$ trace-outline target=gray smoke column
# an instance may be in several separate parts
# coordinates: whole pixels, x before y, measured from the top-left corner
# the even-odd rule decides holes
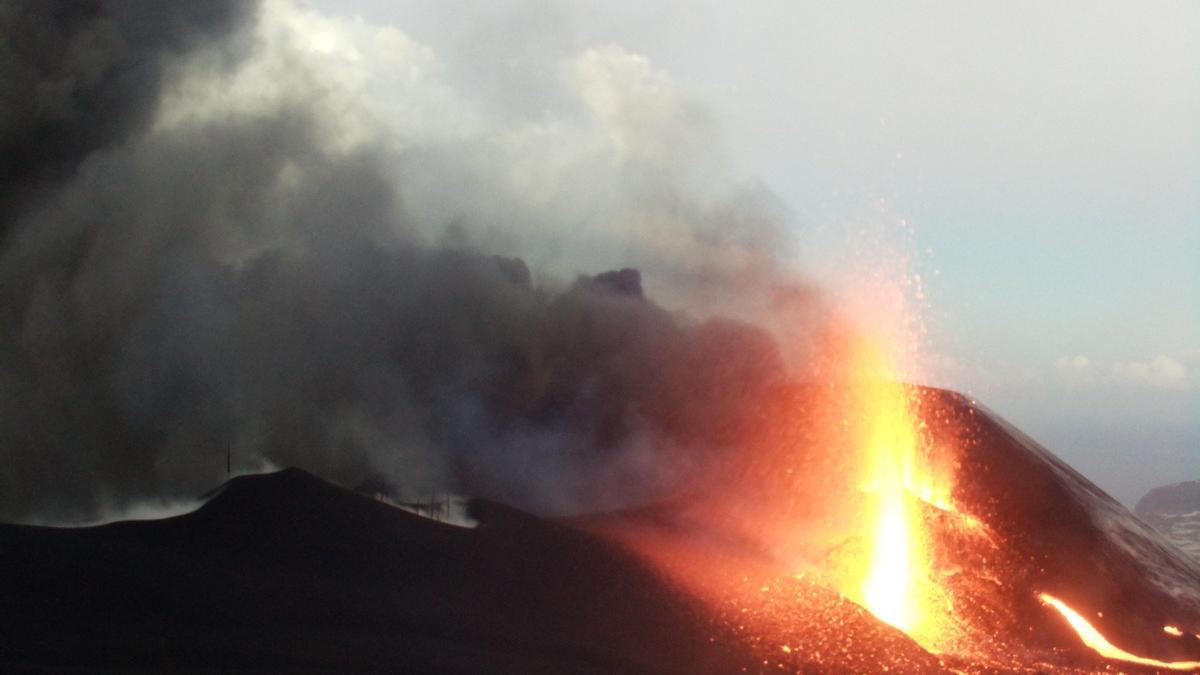
[[[253,5],[235,0],[211,0],[174,6],[149,0],[110,2],[59,0],[14,0],[0,5],[0,27],[5,41],[0,46],[0,166],[0,206],[6,214],[37,197],[37,192],[70,176],[83,156],[140,131],[154,114],[167,63],[195,46],[226,39],[246,18]]]
[[[288,2],[99,2],[11,2],[0,6],[3,98],[0,113],[0,439],[0,516],[7,519],[81,518],[141,498],[173,499],[197,494],[223,479],[227,447],[237,467],[297,465],[349,485],[380,475],[410,498],[436,488],[489,496],[552,513],[598,508],[646,498],[731,444],[728,417],[787,373],[784,356],[769,333],[742,321],[707,317],[715,307],[811,306],[811,290],[779,282],[780,206],[762,189],[729,189],[708,157],[709,121],[642,58],[607,45],[563,56],[544,74],[556,108],[525,118],[467,97],[445,78],[445,59],[395,29],[324,17]],[[659,289],[690,314],[667,309],[646,298],[645,287]]]

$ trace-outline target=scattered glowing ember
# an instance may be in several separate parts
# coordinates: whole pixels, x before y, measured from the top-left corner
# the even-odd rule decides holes
[[[1178,628],[1174,626],[1168,625],[1163,627],[1163,632],[1167,634],[1172,636],[1179,637],[1183,635],[1183,632]]]
[[[1200,670],[1200,661],[1167,662],[1139,656],[1116,647],[1083,617],[1060,600],[1046,593],[1039,593],[1038,598],[1045,604],[1052,607],[1062,614],[1084,643],[1087,646],[1105,658],[1158,668],[1180,671]]]

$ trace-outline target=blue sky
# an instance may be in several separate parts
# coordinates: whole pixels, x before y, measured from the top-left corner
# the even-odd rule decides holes
[[[1017,424],[1128,504],[1154,485],[1200,477],[1200,38],[1200,4],[1192,2],[920,2],[880,7],[880,3],[717,2],[435,1],[314,2],[319,9],[391,24],[438,54],[467,53],[475,84],[486,87],[489,69],[612,43],[643,56],[712,111],[727,161],[749,180],[762,181],[787,204],[797,241],[797,267],[810,269],[828,254],[825,233],[855,226],[881,199],[888,218],[910,223],[906,241],[929,296],[927,349],[935,363],[930,380],[967,391]]]

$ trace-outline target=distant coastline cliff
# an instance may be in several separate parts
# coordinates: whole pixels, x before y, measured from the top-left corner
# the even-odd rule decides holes
[[[1136,515],[1158,530],[1181,549],[1195,558],[1200,559],[1200,480],[1179,483],[1155,488],[1140,499],[1135,508]]]

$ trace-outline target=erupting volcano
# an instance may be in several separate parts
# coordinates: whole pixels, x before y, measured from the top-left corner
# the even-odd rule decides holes
[[[1194,90],[1198,16],[1175,16],[1176,2],[1132,10],[923,2],[919,10],[823,3],[251,0],[0,0],[0,672],[347,672],[569,674],[1200,672],[1200,562],[1176,546],[1200,552],[1200,483],[1172,473],[1194,467],[1195,417],[1200,331],[1180,267],[1195,264],[1196,171]],[[1058,457],[974,399],[976,393],[1053,445],[1053,429],[1081,430],[1072,461],[1165,458],[1162,465],[1121,483],[1116,460],[1092,476],[1119,495],[1163,478],[1135,515]],[[942,274],[938,294],[927,300],[920,273]]]
[[[738,635],[761,656],[761,669],[897,670],[901,672],[1083,672],[1137,669],[1199,670],[1200,567],[1060,460],[975,402],[955,393],[901,382],[891,343],[858,333],[836,331],[825,353],[836,376],[820,384],[787,384],[764,396],[737,428],[746,445],[716,472],[717,490],[698,490],[670,503],[640,511],[583,519],[587,526],[629,546],[715,608]],[[853,609],[856,605],[913,641],[896,640]]]
[[[1,595],[9,600],[0,629],[13,640],[0,648],[0,666],[237,667],[277,666],[280,652],[299,668],[377,669],[381,660],[420,672],[855,672],[958,673],[1200,671],[1200,566],[1079,474],[975,401],[949,391],[904,382],[914,373],[912,345],[842,319],[829,321],[813,355],[814,377],[747,376],[735,370],[705,369],[702,392],[703,415],[663,416],[680,439],[703,438],[715,447],[668,495],[645,507],[555,519],[535,517],[486,500],[469,503],[474,530],[433,521],[294,472],[231,480],[194,513],[164,520],[79,529],[0,526]],[[569,328],[617,312],[639,328],[669,326],[670,339],[645,352],[687,370],[727,344],[753,345],[744,329],[724,324],[674,325],[643,296],[639,272],[628,269],[581,278],[551,316]],[[168,622],[161,637],[145,639],[146,618],[134,603],[116,622],[77,608],[127,603],[144,577],[154,582],[148,606],[170,606],[181,618]],[[488,259],[478,263],[519,292],[531,292],[518,260]],[[550,344],[572,359],[588,343],[572,338]],[[272,626],[262,645],[239,634],[260,622]],[[447,501],[405,506],[436,519]],[[512,389],[502,389],[498,404],[509,410]],[[370,493],[388,498],[386,484],[376,481]],[[589,415],[605,408],[593,399],[584,399]],[[361,643],[378,648],[346,657]],[[311,641],[312,630],[338,637]],[[113,656],[97,661],[101,643]]]
[[[884,356],[887,350],[865,339],[850,349],[849,418],[857,421],[862,452],[859,462],[863,480],[858,497],[863,502],[859,536],[866,541],[859,555],[832,573],[839,592],[881,620],[903,631],[928,651],[992,660],[971,638],[985,636],[988,629],[970,625],[970,616],[956,612],[956,595],[963,604],[979,603],[969,587],[957,586],[947,579],[972,558],[988,569],[996,569],[978,549],[996,546],[986,523],[958,510],[953,502],[955,467],[961,465],[953,442],[938,445],[921,416],[920,389],[902,384]],[[1039,602],[1061,614],[1083,645],[1108,661],[1179,671],[1200,670],[1200,661],[1152,659],[1117,647],[1077,611],[1050,593],[1034,591]],[[1174,626],[1164,626],[1165,634],[1183,638],[1184,632]],[[1014,639],[993,635],[985,640],[992,645]],[[943,542],[949,524],[960,533]],[[955,437],[969,442],[969,434],[959,434]],[[1188,596],[1186,581],[1182,593],[1172,594]],[[1140,628],[1150,635],[1152,625]],[[991,667],[1001,667],[1000,661],[992,661]],[[1197,588],[1191,589],[1193,603]]]
[[[486,501],[471,502],[474,530],[433,522],[293,471],[232,480],[195,513],[171,519],[82,529],[0,526],[4,632],[11,638],[0,650],[0,664],[133,667],[279,667],[454,672],[732,672],[1069,673],[1200,670],[1200,568],[1076,473],[977,404],[951,392],[906,385],[890,379],[882,353],[863,344],[855,347],[857,375],[835,384],[788,386],[773,393],[739,428],[765,445],[761,455],[738,453],[718,471],[720,482],[650,507],[560,520],[541,519]],[[173,606],[172,620],[148,626],[137,606]],[[103,609],[121,597],[121,614]],[[791,422],[766,427],[767,418]]]

